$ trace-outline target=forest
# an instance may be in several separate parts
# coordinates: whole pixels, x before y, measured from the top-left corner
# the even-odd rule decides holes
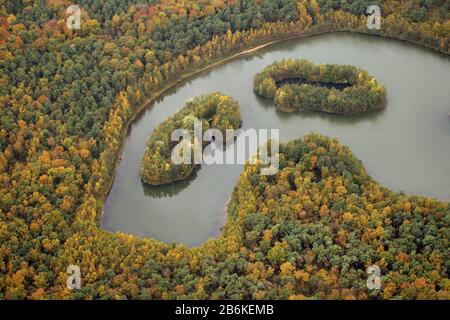
[[[363,33],[412,42],[446,54],[450,54],[450,0],[389,0],[373,1],[382,7],[383,30],[367,30],[365,11],[369,1],[305,0],[183,0],[80,0],[82,24],[80,30],[72,30],[66,27],[66,9],[70,2],[65,0],[0,0],[0,299],[214,299],[218,298],[253,299],[449,299],[449,204],[425,197],[412,197],[392,192],[373,181],[350,151],[334,140],[314,135],[290,142],[281,149],[283,157],[281,173],[270,178],[257,176],[257,166],[247,166],[237,183],[229,208],[228,219],[221,235],[194,248],[105,231],[101,228],[102,208],[111,184],[129,123],[143,106],[176,82],[211,64],[240,51],[273,41],[337,31]],[[367,266],[375,262],[382,266],[384,287],[376,292],[367,292],[363,278]],[[83,281],[81,291],[66,288],[67,265],[80,265]]]
[[[224,136],[226,129],[239,129],[241,122],[239,104],[230,97],[217,93],[213,93],[203,96],[197,97],[187,101],[185,107],[180,110],[172,117],[160,124],[156,130],[152,132],[150,139],[147,144],[141,167],[141,179],[146,183],[153,185],[166,184],[185,179],[191,175],[198,166],[199,168],[198,159],[195,159],[195,148],[201,154],[203,148],[210,142],[204,142],[203,139],[199,142],[194,131],[195,127],[195,119],[200,123],[202,132],[212,129],[220,130]],[[185,129],[190,133],[190,137],[182,137],[182,142],[171,140],[172,134],[176,129]],[[171,160],[172,152],[175,152],[179,150],[181,160],[186,160],[182,163],[175,163]],[[175,149],[178,144],[181,148]],[[191,154],[182,154],[186,151]],[[181,145],[184,143],[188,145]]]
[[[328,64],[316,65],[304,59],[300,60],[287,59],[279,62],[275,62],[254,76],[254,91],[260,95],[274,100],[277,109],[286,112],[313,110],[344,115],[355,115],[383,108],[386,101],[386,91],[384,87],[378,84],[375,78],[368,75],[367,71],[362,70],[350,65],[336,65]]]

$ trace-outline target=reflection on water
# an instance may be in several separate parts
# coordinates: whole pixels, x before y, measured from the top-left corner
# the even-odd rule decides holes
[[[160,198],[173,197],[177,195],[190,185],[193,180],[197,177],[197,173],[195,170],[192,175],[186,179],[168,184],[164,185],[156,186],[149,185],[142,182],[143,192],[144,190],[144,195],[153,198]]]
[[[166,186],[152,187],[143,185],[139,176],[139,166],[145,150],[145,145],[152,131],[164,120],[184,105],[188,98],[217,91],[233,97],[241,104],[242,129],[280,129],[280,140],[285,142],[314,131],[338,139],[341,143],[349,146],[357,157],[361,160],[371,176],[385,186],[398,191],[450,200],[450,121],[448,114],[450,107],[450,58],[422,48],[388,39],[338,33],[287,42],[263,49],[256,54],[234,60],[202,73],[176,86],[142,112],[131,126],[123,150],[121,161],[118,166],[113,186],[104,206],[103,227],[108,230],[125,232],[144,237],[152,237],[168,243],[181,242],[191,246],[200,244],[209,237],[217,236],[225,220],[224,208],[242,171],[242,165],[203,165],[190,179]],[[353,117],[313,112],[289,114],[276,111],[273,101],[257,96],[253,91],[253,76],[267,65],[284,58],[303,58],[316,63],[350,64],[366,70],[385,86],[387,91],[387,104],[385,109]]]
[[[327,122],[330,124],[353,124],[358,121],[367,121],[376,122],[379,117],[381,116],[385,109],[378,109],[366,113],[358,114],[354,115],[344,116],[337,114],[323,112],[317,111],[304,111],[300,113],[288,113],[277,110],[276,111],[277,116],[281,119],[288,119],[296,116],[306,120],[308,119],[313,120],[321,119],[319,120]],[[271,102],[271,107],[274,107],[273,102]],[[324,117],[324,114],[329,115]]]

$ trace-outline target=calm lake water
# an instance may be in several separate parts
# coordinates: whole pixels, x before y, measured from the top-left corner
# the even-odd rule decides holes
[[[139,169],[147,141],[152,131],[165,119],[183,106],[187,98],[219,90],[240,102],[243,128],[280,128],[280,140],[284,142],[311,132],[318,132],[331,137],[337,137],[341,143],[350,146],[355,155],[362,160],[369,174],[383,185],[395,191],[403,191],[409,194],[429,196],[450,201],[450,58],[420,47],[392,40],[366,36],[336,33],[281,43],[227,63],[205,72],[179,85],[158,101],[150,105],[130,127],[112,189],[104,207],[103,226],[107,230],[124,232],[143,237],[151,237],[168,243],[179,242],[191,246],[198,245],[208,238],[217,236],[226,219],[225,207],[242,170],[242,165],[225,165],[203,166],[193,178],[170,186],[158,187],[143,186],[139,176]],[[253,92],[253,75],[268,65],[283,58],[304,58],[316,63],[329,63],[350,64],[365,69],[386,87],[388,104],[385,110],[354,118],[318,113],[284,114],[276,111],[272,101],[257,97]]]

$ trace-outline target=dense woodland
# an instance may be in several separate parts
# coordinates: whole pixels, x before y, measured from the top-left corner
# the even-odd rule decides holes
[[[414,42],[450,54],[450,0],[375,1],[383,8],[382,30],[367,30],[364,13],[369,1],[305,0],[156,1],[80,0],[82,19],[81,30],[68,30],[65,23],[68,0],[0,0],[0,299],[89,298],[117,299],[220,298],[449,298],[449,205],[438,201],[392,193],[372,181],[347,149],[332,140],[316,136],[293,142],[282,150],[286,158],[281,173],[266,181],[247,166],[237,185],[229,210],[229,218],[221,236],[191,250],[182,245],[168,245],[152,239],[145,240],[124,234],[112,234],[100,228],[103,203],[110,186],[128,123],[143,104],[174,82],[207,65],[247,48],[276,40],[333,31],[361,32]],[[374,261],[382,266],[384,287],[372,293],[365,291],[363,279],[366,266]],[[82,290],[72,292],[66,288],[67,268],[71,264],[80,265],[82,274]]]
[[[217,93],[211,94],[190,99],[187,101],[185,107],[175,113],[174,116],[169,118],[164,121],[153,131],[147,144],[140,171],[142,181],[151,185],[157,185],[166,184],[185,179],[192,175],[195,169],[199,167],[199,162],[195,155],[202,154],[204,148],[209,142],[204,140],[203,134],[209,129],[219,129],[224,137],[227,129],[237,130],[241,126],[240,108],[238,103],[230,97]],[[172,141],[172,133],[178,129],[185,129],[189,133],[190,137],[184,137],[179,141]],[[171,158],[174,151],[179,157],[184,159],[183,163],[174,163]],[[195,121],[198,121],[201,126],[200,138],[196,136],[195,127]]]
[[[363,70],[350,65],[323,64],[317,65],[303,59],[287,59],[279,62],[275,62],[254,76],[254,91],[260,95],[274,100],[277,109],[286,112],[297,112],[310,110],[347,115],[356,115],[383,108],[385,104],[386,96],[385,88],[377,83],[376,79]]]

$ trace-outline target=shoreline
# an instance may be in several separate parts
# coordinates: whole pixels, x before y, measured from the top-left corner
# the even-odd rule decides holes
[[[104,209],[108,197],[112,189],[119,164],[122,159],[123,148],[131,125],[140,115],[147,108],[158,99],[162,97],[171,89],[177,85],[203,72],[225,63],[246,55],[254,53],[272,45],[287,41],[295,40],[328,34],[337,33],[357,34],[365,36],[373,36],[409,44],[415,45],[427,50],[431,50],[435,53],[441,54],[450,57],[447,53],[420,42],[406,39],[400,39],[392,36],[359,31],[337,30],[325,30],[321,31],[314,31],[310,33],[300,33],[272,40],[255,46],[219,59],[197,69],[185,74],[156,92],[151,96],[145,99],[126,123],[120,138],[120,148],[116,151],[117,155],[113,167],[113,171],[110,176],[106,190],[97,201],[100,201],[101,211],[101,216],[95,219],[100,223],[100,227],[103,227]]]
[[[337,32],[335,31],[322,31],[309,34],[300,34],[280,39],[272,40],[268,42],[246,50],[236,53],[193,71],[186,74],[158,91],[152,96],[144,100],[124,126],[124,134],[122,134],[120,142],[120,149],[117,151],[118,155],[114,164],[114,171],[108,184],[107,192],[104,193],[101,198],[102,202],[102,209],[105,205],[105,202],[111,191],[115,178],[117,168],[122,158],[124,143],[128,135],[130,127],[134,121],[147,107],[165,94],[170,89],[196,75],[239,57],[250,54],[269,46],[277,43],[292,40]],[[103,221],[103,213],[100,220]]]

